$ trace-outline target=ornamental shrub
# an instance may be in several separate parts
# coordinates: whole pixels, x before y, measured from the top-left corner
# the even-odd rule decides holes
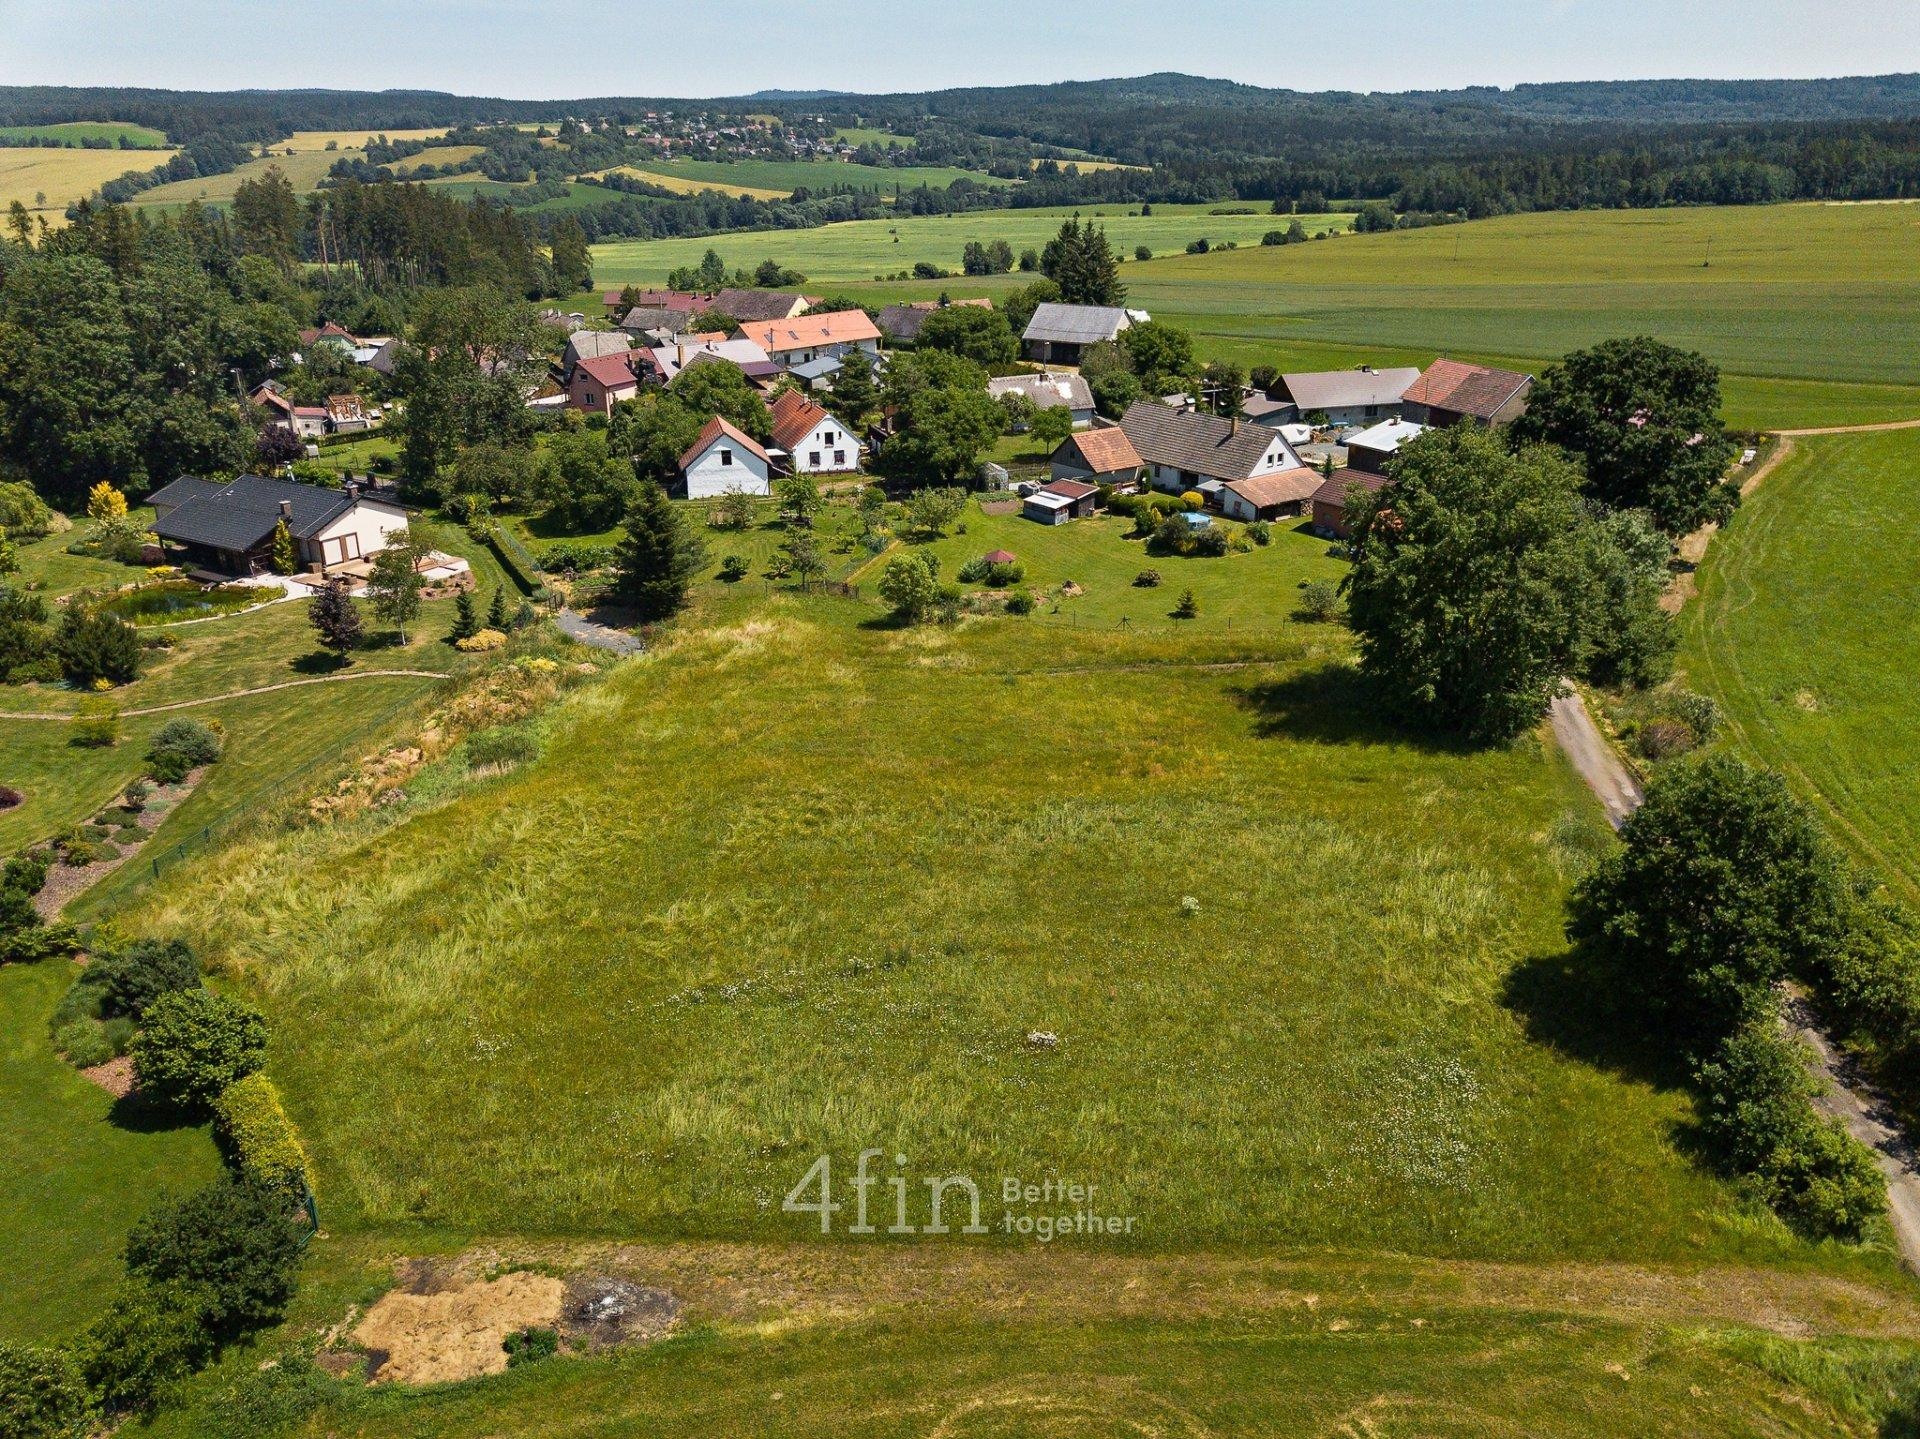
[[[170,991],[159,996],[146,1009],[143,1028],[131,1047],[137,1087],[152,1099],[190,1109],[205,1109],[229,1085],[259,1070],[263,1062],[267,1033],[265,1019],[251,1007],[203,988]]]
[[[300,1254],[300,1239],[284,1189],[245,1178],[227,1178],[158,1207],[137,1222],[126,1243],[125,1258],[129,1274],[156,1284],[179,1283],[196,1291],[204,1328],[226,1339],[278,1320],[292,1294],[294,1273]]]
[[[286,1114],[276,1087],[266,1073],[256,1072],[229,1085],[214,1102],[215,1136],[231,1167],[241,1178],[279,1189],[296,1200],[310,1188],[310,1164],[295,1127]]]
[[[99,955],[87,973],[87,981],[100,985],[104,1014],[140,1017],[161,994],[201,987],[200,967],[189,945],[183,939],[139,939],[119,950]]]
[[[83,1439],[94,1429],[95,1409],[79,1366],[62,1351],[0,1342],[0,1434],[9,1439]]]
[[[202,1289],[182,1282],[154,1284],[136,1280],[124,1284],[80,1339],[76,1353],[87,1381],[108,1414],[138,1413],[153,1409],[169,1387],[188,1376],[212,1357],[213,1344],[204,1322]]]

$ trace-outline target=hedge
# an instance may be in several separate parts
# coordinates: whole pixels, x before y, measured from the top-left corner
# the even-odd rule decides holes
[[[244,1178],[259,1179],[298,1196],[311,1189],[310,1166],[298,1134],[284,1110],[277,1088],[264,1072],[256,1072],[227,1086],[214,1103],[215,1132],[230,1165]]]

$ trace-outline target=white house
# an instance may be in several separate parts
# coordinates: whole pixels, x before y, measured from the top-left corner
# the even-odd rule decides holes
[[[680,459],[679,466],[687,499],[713,498],[734,490],[762,496],[770,493],[771,462],[765,450],[754,440],[722,417],[716,416],[708,422],[691,448]]]
[[[1142,400],[1131,406],[1119,424],[1148,471],[1148,478],[1156,488],[1173,493],[1195,490],[1217,497],[1224,485],[1268,475],[1297,473],[1300,485],[1311,475],[1286,440],[1273,429],[1207,414],[1186,414],[1153,401]],[[1304,499],[1318,484],[1305,486]]]
[[[1381,420],[1398,417],[1404,412],[1406,391],[1421,377],[1418,369],[1361,367],[1352,370],[1287,374],[1281,377],[1281,385],[1293,412],[1275,411],[1280,421],[1306,420],[1311,416],[1325,416],[1323,423],[1335,427],[1375,424]]]
[[[177,547],[186,563],[226,573],[251,574],[269,569],[275,530],[285,523],[303,568],[325,571],[369,557],[385,547],[388,534],[407,528],[406,514],[397,504],[364,496],[354,481],[341,489],[244,474],[229,484],[182,476],[148,497],[155,512],[154,532],[165,546]]]
[[[786,390],[776,400],[771,408],[774,425],[774,445],[788,456],[791,469],[797,473],[845,473],[859,470],[862,454],[860,442],[840,420],[796,390]]]

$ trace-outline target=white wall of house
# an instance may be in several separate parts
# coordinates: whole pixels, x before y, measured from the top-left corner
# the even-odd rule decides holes
[[[879,342],[871,340],[825,344],[775,352],[772,356],[778,363],[790,367],[809,363],[824,356],[842,360],[848,353],[859,350],[875,356],[879,354]]]
[[[324,568],[371,556],[384,548],[389,534],[407,528],[407,515],[398,507],[384,502],[362,499],[316,534],[302,543],[303,557],[309,564],[318,562]]]
[[[1171,493],[1180,493],[1207,479],[1229,480],[1254,477],[1300,467],[1300,460],[1284,441],[1276,434],[1261,460],[1244,475],[1214,475],[1182,471],[1177,468],[1156,463],[1149,467],[1150,481],[1155,488]]]
[[[683,470],[688,498],[713,498],[735,489],[754,495],[770,494],[769,472],[766,463],[758,456],[744,450],[734,441],[723,436],[714,441]]]
[[[821,421],[792,447],[790,454],[794,471],[806,473],[839,473],[857,470],[861,461],[861,446],[836,417]]]

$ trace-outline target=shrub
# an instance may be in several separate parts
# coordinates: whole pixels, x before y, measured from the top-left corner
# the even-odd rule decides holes
[[[11,1439],[82,1439],[94,1429],[94,1407],[80,1369],[69,1356],[59,1351],[0,1342],[0,1433]]]
[[[1723,723],[1723,711],[1711,697],[1676,687],[1662,696],[1662,707],[1673,719],[1686,726],[1698,744],[1710,743]]]
[[[76,839],[63,844],[61,853],[63,862],[70,867],[79,868],[95,863],[109,856],[105,847],[93,841]]]
[[[154,735],[148,755],[161,750],[177,750],[194,766],[213,763],[218,759],[222,746],[221,736],[210,726],[198,720],[179,718],[168,722]]]
[[[296,1129],[287,1116],[275,1085],[268,1076],[258,1071],[228,1086],[214,1103],[215,1135],[232,1169],[243,1178],[280,1190],[296,1200],[310,1188],[310,1165]]]
[[[1176,619],[1189,619],[1197,617],[1199,613],[1198,601],[1192,590],[1189,588],[1183,591],[1172,614]]]
[[[117,951],[111,951],[97,958],[87,974],[88,981],[100,987],[104,1013],[140,1017],[161,994],[201,987],[200,966],[187,942],[176,939],[140,939]]]
[[[463,652],[474,653],[493,651],[504,647],[508,637],[501,631],[490,628],[483,628],[468,637],[455,641],[455,648]]]
[[[104,1408],[113,1415],[151,1410],[169,1387],[192,1373],[211,1357],[213,1347],[205,1327],[200,1288],[182,1283],[152,1284],[136,1281],[121,1286],[104,1311],[85,1331],[76,1349],[84,1375]]]
[[[717,577],[726,582],[733,583],[745,578],[750,570],[745,557],[736,554],[728,556],[723,560]]]
[[[127,684],[137,676],[141,647],[137,630],[117,618],[94,611],[76,602],[67,608],[56,631],[55,644],[65,675],[76,685],[91,686],[100,680],[112,684]]]
[[[1247,537],[1253,544],[1263,547],[1267,546],[1271,543],[1272,533],[1272,526],[1265,520],[1256,520],[1245,525],[1245,533]]]
[[[1132,582],[1134,586],[1146,588],[1158,587],[1162,582],[1162,576],[1158,570],[1150,568],[1138,573]]]
[[[1006,608],[1009,613],[1017,615],[1026,615],[1031,613],[1035,607],[1035,599],[1031,593],[1024,590],[1016,590],[1007,597]]]
[[[300,1240],[284,1191],[256,1181],[228,1178],[161,1205],[137,1222],[127,1241],[125,1259],[130,1274],[157,1283],[181,1283],[196,1291],[205,1328],[227,1338],[278,1319],[292,1293],[294,1272],[300,1255]]]
[[[118,1051],[103,1025],[91,1019],[77,1019],[60,1027],[52,1035],[52,1045],[75,1069],[88,1069],[108,1062],[117,1057]]]
[[[1182,493],[1179,497],[1180,504],[1187,512],[1197,512],[1203,510],[1205,506],[1205,499],[1203,494],[1196,490],[1189,490]]]
[[[274,1363],[242,1372],[217,1398],[213,1412],[203,1416],[202,1439],[257,1439],[261,1436],[288,1434],[302,1420],[342,1396],[343,1384],[325,1373],[306,1352],[283,1352]]]
[[[151,792],[150,786],[143,779],[136,779],[123,790],[122,800],[126,809],[137,812],[144,809]]]
[[[983,579],[989,587],[1004,588],[1021,583],[1024,579],[1024,567],[1017,562],[1008,563],[1004,562],[988,565]]]
[[[1202,557],[1224,557],[1230,551],[1230,540],[1226,531],[1216,526],[1210,526],[1193,532],[1188,540],[1188,553]]]
[[[142,1092],[162,1102],[198,1110],[212,1103],[227,1086],[258,1070],[263,1062],[267,1028],[263,1017],[249,1006],[204,989],[189,989],[162,994],[146,1010],[143,1029],[132,1046],[136,1083]]]
[[[1643,724],[1634,732],[1632,741],[1635,749],[1641,756],[1651,762],[1658,763],[1683,756],[1693,751],[1697,745],[1696,735],[1686,724],[1674,719],[1658,718]]]
[[[1764,1020],[1741,1029],[1721,1044],[1713,1058],[1695,1067],[1694,1078],[1703,1140],[1722,1166],[1733,1173],[1757,1173],[1775,1151],[1789,1143],[1807,1120],[1812,1087],[1797,1051]]]
[[[1870,1151],[1851,1136],[1837,1119],[1816,1119],[1809,1113],[1791,1141],[1770,1155],[1760,1174],[1770,1204],[1792,1225],[1810,1237],[1858,1240],[1867,1223],[1885,1210],[1885,1182]]]
[[[1301,589],[1301,611],[1310,619],[1323,622],[1333,619],[1339,611],[1339,596],[1337,586],[1328,580],[1313,580],[1303,585]]]
[[[503,1347],[507,1353],[509,1368],[550,1358],[558,1352],[559,1336],[553,1328],[530,1327],[507,1335],[503,1341]]]

